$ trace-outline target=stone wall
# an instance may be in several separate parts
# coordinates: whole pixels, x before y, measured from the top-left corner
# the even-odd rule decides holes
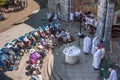
[[[68,21],[69,17],[68,19],[69,15],[68,17],[69,9],[68,11],[69,7],[69,0],[48,0],[48,8],[50,12],[55,13],[56,12],[58,16],[58,18],[62,19],[63,20]]]
[[[56,12],[57,13],[59,18],[63,20],[68,21],[69,19],[69,13],[74,11],[73,10],[74,5],[73,7],[74,1],[75,0],[48,0],[48,8],[50,12]]]

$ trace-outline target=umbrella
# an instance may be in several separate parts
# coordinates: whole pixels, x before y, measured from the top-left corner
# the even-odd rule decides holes
[[[36,57],[35,53],[31,53],[30,55],[30,59],[35,59],[33,60],[37,59],[37,55]]]
[[[30,59],[34,59],[35,60],[41,56],[36,52],[30,54]]]

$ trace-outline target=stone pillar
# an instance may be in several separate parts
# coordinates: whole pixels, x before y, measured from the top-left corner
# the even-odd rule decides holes
[[[68,19],[68,9],[69,7],[68,2],[69,0],[60,0],[60,17],[59,15],[60,19],[67,21],[68,21],[69,17]]]
[[[106,41],[104,43],[106,47],[107,50],[110,51],[110,45],[111,31],[112,27],[114,20],[113,22],[114,18],[113,20],[114,12],[114,6],[115,6],[114,2],[112,2],[108,0],[107,9],[106,21],[105,25],[104,36],[103,40]]]
[[[55,4],[55,0],[48,0],[48,11],[52,12],[55,11],[55,7],[56,9]]]
[[[106,19],[107,5],[107,0],[100,0],[98,4],[98,9],[97,22],[98,20],[97,30],[95,35],[97,36],[102,40],[104,36],[104,32]]]
[[[98,18],[98,23],[97,27],[96,36],[97,36],[102,40],[104,41],[104,45],[106,50],[109,51],[110,51],[110,39],[111,31],[113,22],[114,8],[114,4],[115,6],[114,1],[115,0],[100,0],[99,4],[98,5],[98,16],[97,20]]]

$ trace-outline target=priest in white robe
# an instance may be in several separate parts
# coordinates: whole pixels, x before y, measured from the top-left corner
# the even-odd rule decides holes
[[[96,46],[97,48],[100,42],[99,38],[96,36],[92,41],[92,47],[91,54],[93,54],[97,51]]]
[[[94,53],[93,58],[93,64],[92,65],[95,70],[98,70],[99,66],[101,61],[102,51],[99,46],[98,48],[97,46],[97,51]]]
[[[109,67],[110,75],[108,79],[109,80],[118,80],[117,75],[117,73],[114,69],[110,68]]]
[[[91,39],[88,34],[87,37],[84,38],[83,43],[83,52],[86,54],[88,54],[90,50],[91,44]]]

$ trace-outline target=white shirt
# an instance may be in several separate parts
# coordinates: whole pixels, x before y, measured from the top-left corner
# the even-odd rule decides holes
[[[70,13],[70,20],[74,20],[74,13]]]
[[[83,35],[79,32],[77,33],[79,37],[80,36]]]
[[[47,13],[47,19],[50,19],[51,18],[51,14],[49,13]]]
[[[76,11],[75,14],[76,17],[79,17],[80,16],[80,12]]]

